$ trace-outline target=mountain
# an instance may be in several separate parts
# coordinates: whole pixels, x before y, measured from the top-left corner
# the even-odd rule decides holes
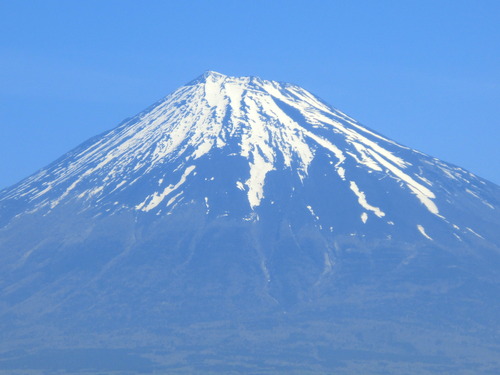
[[[399,144],[362,125],[299,86],[251,77],[231,77],[208,71],[134,117],[80,145],[50,165],[0,193],[0,328],[4,336],[0,348],[0,373],[20,369],[69,373],[221,373],[311,373],[366,374],[495,373],[500,370],[500,300],[500,187],[465,170]]]

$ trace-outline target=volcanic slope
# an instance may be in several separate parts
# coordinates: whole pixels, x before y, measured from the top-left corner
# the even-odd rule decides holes
[[[359,123],[298,86],[250,77],[231,77],[209,71],[112,130],[91,139],[19,183],[0,192],[0,328],[5,335],[0,369],[17,368],[16,363],[29,363],[34,372],[50,365],[69,372],[86,371],[85,365],[70,369],[56,358],[66,357],[101,358],[94,371],[122,371],[102,359],[116,355],[139,372],[161,369],[182,373],[218,371],[323,373],[335,369],[336,373],[377,373],[383,368],[396,374],[412,362],[416,373],[456,371],[493,371],[498,368],[499,346],[500,187],[469,172],[394,142]]]

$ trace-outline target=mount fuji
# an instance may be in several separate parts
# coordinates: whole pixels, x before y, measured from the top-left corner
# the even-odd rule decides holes
[[[500,369],[500,187],[465,170],[392,141],[337,110],[299,86],[251,77],[231,77],[209,71],[115,128],[89,140],[17,184],[0,192],[0,374],[28,368],[33,373],[128,373],[369,374],[497,373]]]

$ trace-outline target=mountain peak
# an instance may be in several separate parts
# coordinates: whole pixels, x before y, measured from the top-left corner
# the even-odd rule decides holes
[[[221,78],[226,78],[227,76],[221,73],[211,70],[207,70],[200,76],[206,78],[210,77]]]
[[[221,84],[225,82],[229,82],[233,85],[248,86],[252,87],[253,89],[257,89],[261,90],[264,83],[271,83],[275,84],[280,85],[280,83],[272,81],[264,80],[256,76],[232,76],[226,75],[212,70],[208,70],[187,85],[195,85],[200,83],[205,84]]]
[[[201,82],[205,83],[209,80],[222,80],[228,78],[228,76],[218,72],[210,70],[207,70],[191,82],[196,83]]]

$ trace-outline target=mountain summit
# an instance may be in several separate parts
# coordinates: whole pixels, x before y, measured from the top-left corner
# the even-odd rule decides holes
[[[485,330],[498,330],[500,243],[500,188],[463,169],[403,146],[369,129],[299,86],[251,77],[232,77],[209,71],[115,128],[91,139],[19,183],[0,192],[0,329],[7,334],[1,368],[15,368],[17,355],[9,356],[11,346],[29,349],[23,361],[38,363],[29,352],[52,350],[53,356],[67,356],[84,346],[104,355],[125,345],[145,371],[168,368],[173,371],[229,371],[234,361],[242,373],[262,372],[279,362],[283,373],[359,371],[368,374],[384,368],[395,373],[412,357],[417,375],[432,365],[443,371],[461,371],[465,363],[498,365],[499,338],[486,335]],[[299,347],[303,354],[300,366],[293,354]],[[199,354],[212,345],[221,345],[211,354]],[[155,347],[159,355],[141,351],[143,347]],[[477,340],[484,340],[481,348],[470,354]],[[203,338],[198,344],[192,343],[198,329]],[[266,341],[275,343],[275,349],[267,353]],[[424,340],[443,340],[425,348]],[[195,352],[198,360],[188,363]],[[392,337],[379,334],[386,329]]]

